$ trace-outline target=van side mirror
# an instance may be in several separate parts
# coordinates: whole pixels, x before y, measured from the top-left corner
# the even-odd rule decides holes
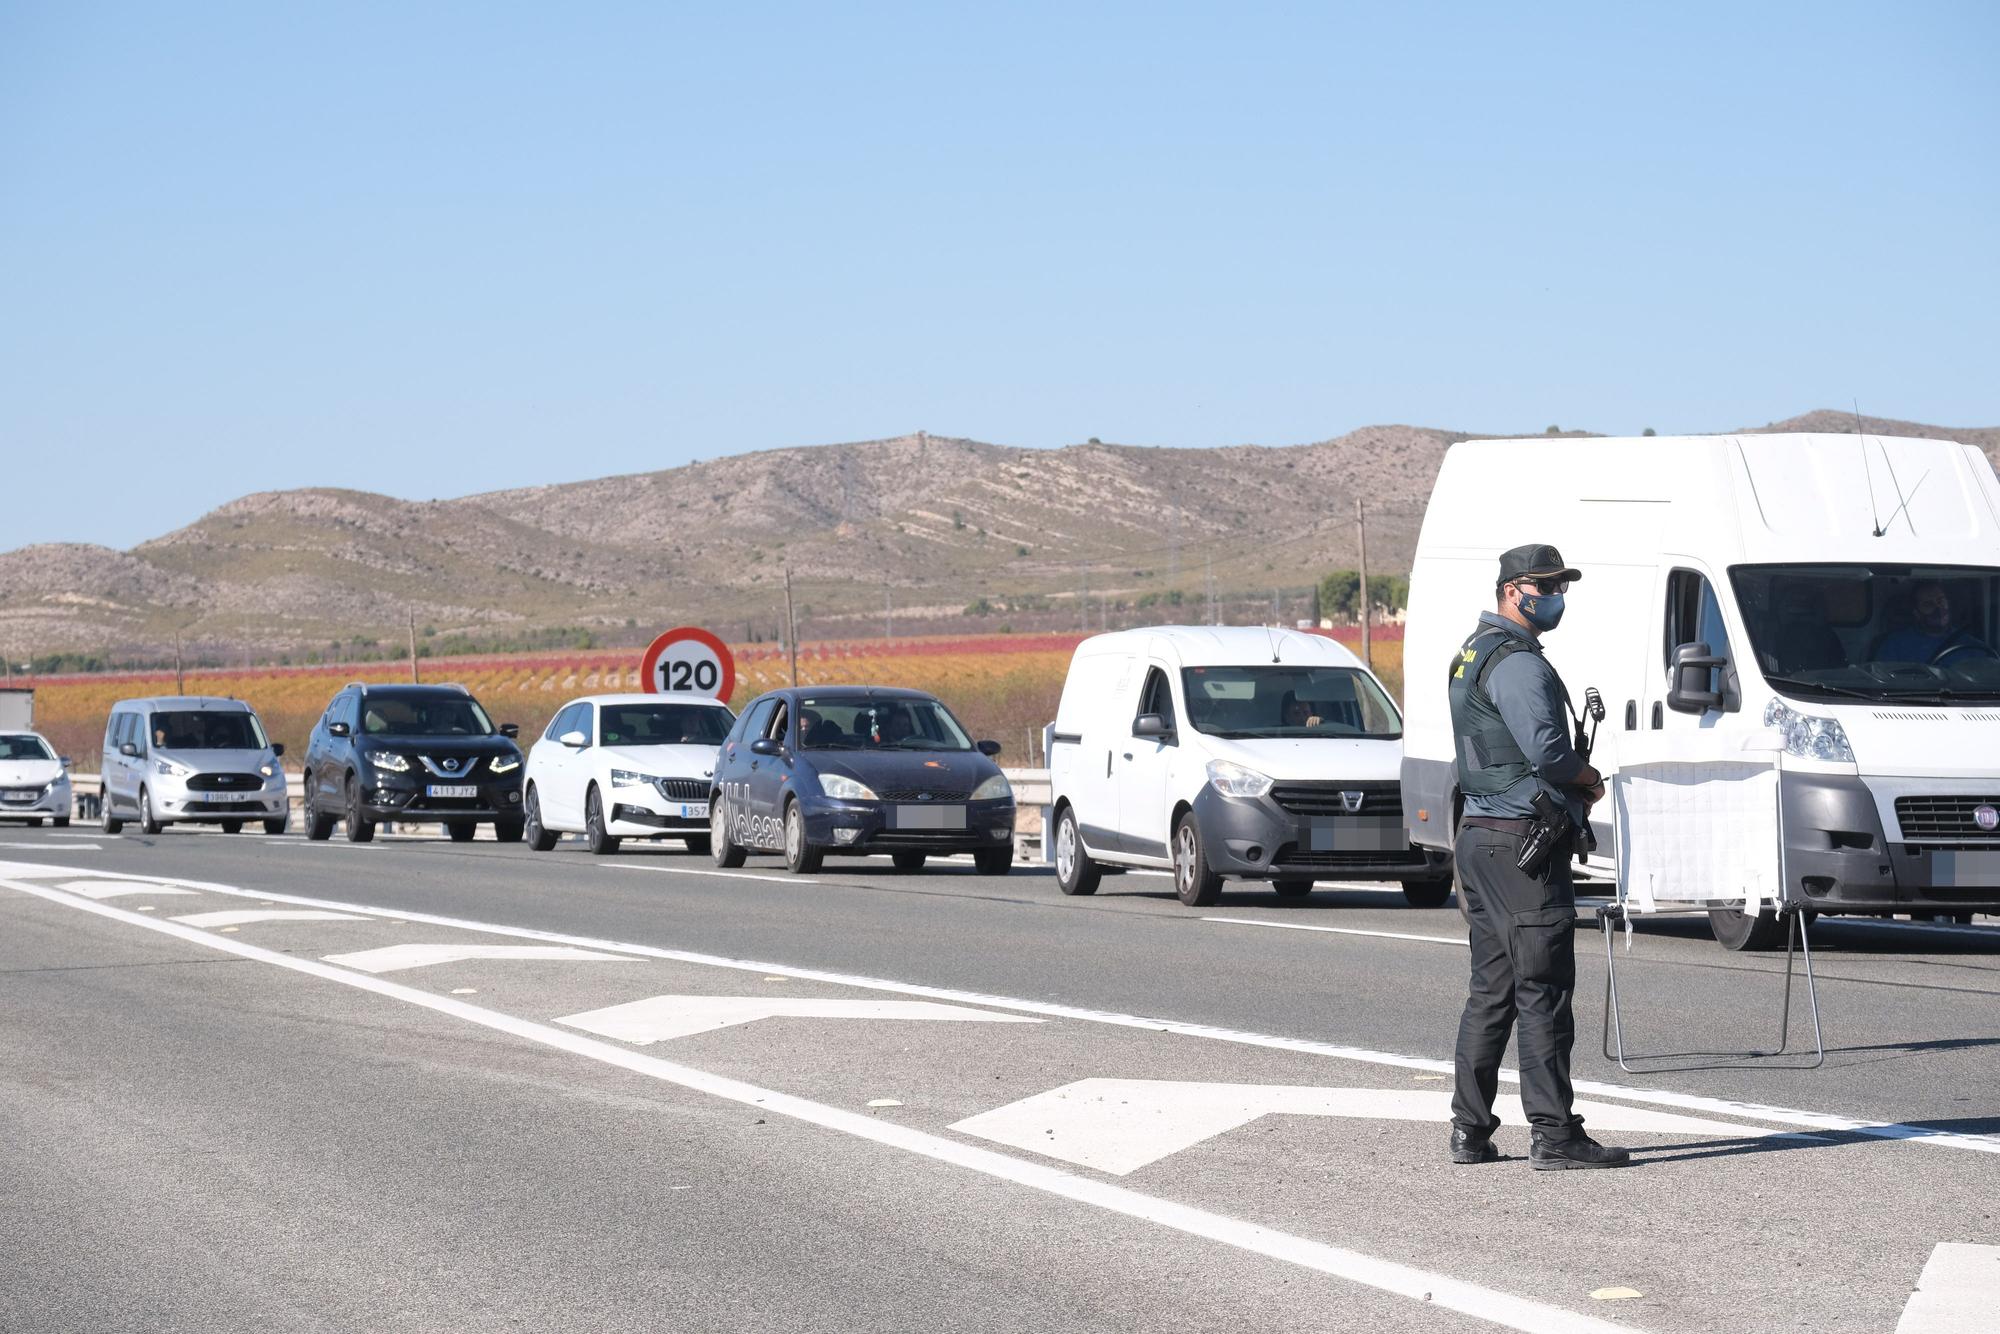
[[[500,734],[511,739],[518,737],[520,729],[517,723],[502,723],[499,728]]]
[[[286,747],[284,743],[280,742],[273,742],[270,747],[273,756],[281,758],[286,752]]]
[[[67,769],[72,766],[72,758],[69,756],[61,756],[58,761],[63,768]]]
[[[750,750],[755,755],[771,757],[779,756],[783,753],[782,746],[776,740],[766,737],[760,737],[753,740],[750,744]]]
[[[995,740],[981,740],[975,744],[978,752],[990,758],[999,755],[1002,749],[1001,743]]]
[[[139,747],[134,742],[124,742],[119,747],[119,754],[126,757],[138,757],[140,753]]]
[[[1140,714],[1134,721],[1132,731],[1134,737],[1154,739],[1164,739],[1173,736],[1173,728],[1162,715],[1156,713]]]
[[[351,733],[350,725],[343,721],[329,723],[328,728],[329,735],[336,737],[348,737]]]
[[[1705,641],[1678,645],[1673,651],[1670,688],[1667,697],[1668,706],[1678,712],[1697,714],[1722,706],[1723,699],[1716,673],[1727,666],[1728,658],[1713,654]]]

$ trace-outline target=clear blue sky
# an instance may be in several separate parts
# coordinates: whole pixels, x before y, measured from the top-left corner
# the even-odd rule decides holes
[[[110,4],[0,2],[0,549],[48,539],[136,544],[247,490],[334,483],[420,498],[666,466],[735,451],[929,431],[1014,444],[1303,442],[1386,420],[1482,431],[1727,429],[1826,405],[1955,425],[2000,424],[2000,5],[1116,5]]]

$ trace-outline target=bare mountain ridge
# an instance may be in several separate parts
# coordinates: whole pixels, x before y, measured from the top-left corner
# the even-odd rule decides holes
[[[1379,571],[1407,569],[1422,511],[1445,448],[1472,433],[1379,425],[1313,444],[1189,449],[1089,443],[1042,451],[920,433],[881,441],[761,451],[656,471],[423,502],[324,487],[247,495],[127,553],[81,544],[47,544],[0,554],[0,643],[18,657],[65,648],[159,657],[178,631],[206,652],[308,653],[357,636],[399,642],[407,614],[439,632],[501,638],[536,628],[590,626],[610,638],[631,638],[673,621],[707,621],[730,633],[771,633],[780,622],[784,565],[812,634],[879,634],[887,598],[899,632],[997,627],[1001,620],[960,616],[982,598],[1016,627],[1079,624],[1082,600],[1128,603],[1176,590],[1198,601],[1212,576],[1217,591],[1269,605],[1272,590],[1304,589],[1325,569],[1355,564],[1354,498],[1367,502],[1371,564]],[[1956,430],[1865,417],[1869,433],[1944,436],[2000,452],[2000,428]],[[1853,414],[1822,410],[1752,430],[1852,432]]]

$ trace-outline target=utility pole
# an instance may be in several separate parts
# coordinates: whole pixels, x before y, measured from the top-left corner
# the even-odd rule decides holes
[[[420,682],[414,621],[414,608],[411,606],[406,608],[407,613],[409,669],[412,683]]]
[[[793,606],[792,588],[788,562],[783,568],[786,610],[786,637],[789,654],[791,686],[796,687],[798,683],[797,662],[798,653],[796,624]]]
[[[1080,628],[1087,634],[1089,629],[1088,620],[1089,587],[1088,568],[1084,567],[1082,574],[1082,589],[1079,601],[1080,611]]]
[[[1210,625],[1220,625],[1216,607],[1216,598],[1213,571],[1213,557],[1211,553],[1206,559],[1205,585],[1208,608],[1208,617]]]
[[[1370,623],[1372,616],[1366,548],[1366,532],[1365,513],[1362,500],[1357,496],[1355,502],[1359,555],[1359,604],[1361,619],[1361,654],[1363,662],[1372,670],[1372,652]]]
[[[885,639],[893,639],[893,619],[892,594],[890,586],[885,582],[884,588],[885,608]]]
[[[175,636],[175,660],[176,694],[182,697],[186,695],[184,680],[182,644],[182,633],[177,630]]]

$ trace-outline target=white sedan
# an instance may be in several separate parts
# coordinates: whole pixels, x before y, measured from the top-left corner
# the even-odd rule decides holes
[[[582,833],[592,854],[614,853],[624,838],[678,837],[693,852],[707,854],[710,844],[708,799],[719,747],[734,724],[734,714],[715,698],[694,694],[662,693],[585,696],[559,710],[528,753],[524,799],[526,841],[537,851],[553,850],[563,833]]]
[[[32,732],[0,732],[0,818],[24,819],[32,826],[40,826],[46,818],[59,828],[71,824],[72,790],[66,759],[60,759],[44,737]]]

